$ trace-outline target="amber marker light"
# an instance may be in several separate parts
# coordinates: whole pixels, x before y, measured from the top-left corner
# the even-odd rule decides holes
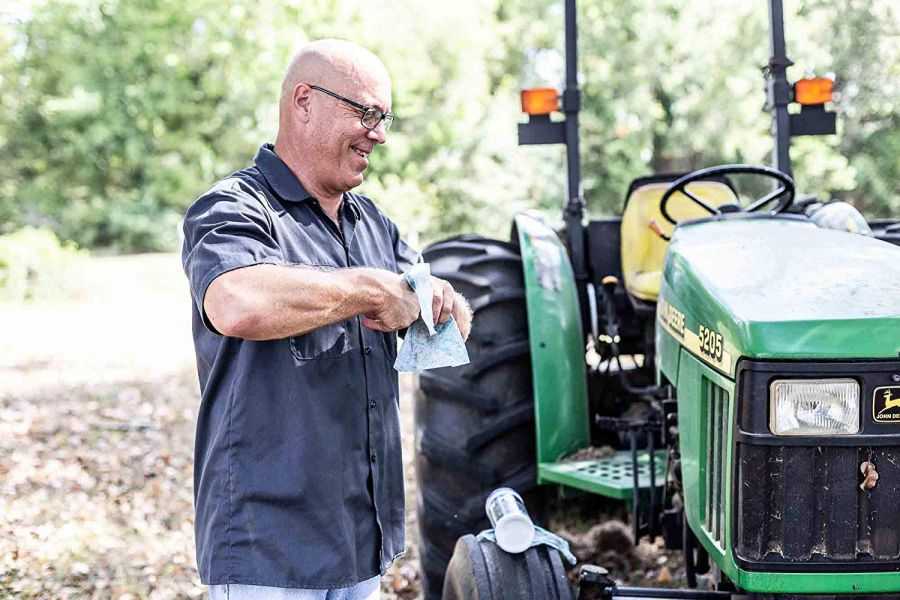
[[[817,77],[798,80],[794,85],[794,101],[802,105],[820,105],[832,101],[833,80],[828,78]]]
[[[521,91],[521,101],[522,111],[530,115],[547,115],[559,109],[559,95],[557,90],[553,88],[534,88]]]

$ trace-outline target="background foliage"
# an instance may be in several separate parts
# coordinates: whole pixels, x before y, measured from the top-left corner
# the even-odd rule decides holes
[[[20,303],[24,301],[54,299],[69,292],[74,281],[70,271],[81,252],[76,250],[72,242],[61,243],[52,231],[26,226],[12,233],[0,236],[0,302]]]
[[[376,198],[418,245],[461,230],[506,236],[513,212],[535,206],[556,217],[565,194],[563,152],[560,148],[516,147],[517,93],[522,85],[559,84],[563,74],[562,4],[551,0],[473,0],[450,3],[392,0],[375,4],[351,0],[238,0],[224,4],[210,0],[58,0],[26,2],[0,15],[0,234],[28,225],[49,228],[61,238],[92,249],[139,251],[177,248],[178,222],[186,206],[215,180],[248,163],[260,142],[274,138],[276,92],[293,48],[308,39],[337,35],[361,42],[383,57],[394,78],[394,109],[400,116],[386,146],[377,151],[363,191]],[[767,162],[771,146],[760,69],[769,56],[765,3],[727,0],[583,0],[579,2],[581,78],[583,82],[582,145],[585,194],[593,214],[616,212],[630,179],[654,171],[682,170],[724,162]],[[789,54],[796,63],[788,75],[836,73],[839,91],[839,135],[796,140],[793,153],[799,188],[824,198],[840,196],[874,217],[900,213],[900,8],[891,0],[788,0],[785,7]]]

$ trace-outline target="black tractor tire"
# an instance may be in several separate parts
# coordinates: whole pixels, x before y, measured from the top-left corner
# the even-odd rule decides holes
[[[415,403],[415,430],[419,551],[425,600],[441,599],[444,575],[458,538],[489,527],[483,506],[491,490],[509,486],[523,495],[533,516],[537,513],[535,439],[532,382],[522,262],[517,248],[510,243],[468,235],[437,242],[422,252],[434,276],[448,280],[469,302],[474,312],[473,328],[466,345],[471,363],[463,367],[436,369],[419,374]]]
[[[508,554],[491,541],[478,541],[473,535],[467,535],[459,539],[446,572],[442,600],[574,600],[574,592],[566,576],[566,569],[558,550],[545,546],[532,547],[520,554]]]

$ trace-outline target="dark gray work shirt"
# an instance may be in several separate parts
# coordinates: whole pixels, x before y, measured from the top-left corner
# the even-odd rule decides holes
[[[379,574],[404,550],[404,495],[399,422],[395,336],[364,328],[357,317],[290,338],[271,341],[252,341],[219,335],[203,312],[203,299],[210,282],[227,271],[258,264],[295,265],[326,269],[366,266],[402,272],[416,256],[400,238],[396,227],[367,197],[345,192],[339,213],[340,229],[325,213],[269,145],[262,146],[254,164],[220,182],[191,205],[185,217],[182,260],[193,299],[193,332],[202,397],[196,435],[194,478],[197,558],[201,580],[206,584],[232,583],[301,588],[329,588],[351,585]]]

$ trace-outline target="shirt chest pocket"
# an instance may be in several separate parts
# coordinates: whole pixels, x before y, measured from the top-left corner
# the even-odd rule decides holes
[[[296,366],[300,366],[314,361],[332,359],[342,356],[348,352],[354,347],[353,340],[355,332],[355,319],[323,326],[298,336],[289,337],[289,347]],[[293,263],[299,268],[307,268],[325,271],[333,271],[336,267],[320,260],[318,264],[311,264],[307,262]]]
[[[351,321],[347,321],[323,326],[299,336],[294,336],[289,338],[290,351],[296,365],[301,366],[314,361],[335,359],[349,352],[355,346],[352,342],[354,328]]]

